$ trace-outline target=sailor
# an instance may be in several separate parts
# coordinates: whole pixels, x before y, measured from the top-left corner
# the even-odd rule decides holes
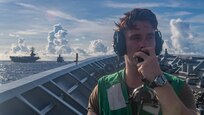
[[[99,79],[98,83],[92,92],[89,99],[88,110],[88,115],[196,115],[196,108],[193,95],[191,90],[185,82],[178,78],[165,72],[161,71],[157,57],[162,50],[162,46],[163,42],[160,31],[157,29],[158,23],[155,14],[149,9],[136,8],[129,12],[125,13],[125,16],[121,19],[119,23],[116,23],[117,29],[114,34],[114,45],[113,43],[114,50],[118,56],[124,56],[125,60],[125,68],[113,74],[105,76]]]

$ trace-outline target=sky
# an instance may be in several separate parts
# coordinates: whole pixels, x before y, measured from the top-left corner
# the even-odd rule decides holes
[[[197,55],[203,55],[204,53],[203,47],[204,39],[204,1],[202,0],[0,0],[0,60],[9,60],[9,55],[29,55],[30,48],[34,47],[37,54],[41,59],[39,60],[55,60],[59,53],[66,57],[65,60],[72,60],[77,52],[79,55],[79,59],[85,59],[93,56],[113,54],[112,44],[114,29],[116,29],[114,22],[118,22],[120,18],[124,16],[123,14],[135,8],[147,8],[153,11],[156,15],[159,23],[158,28],[161,31],[164,42],[163,48],[174,54]]]

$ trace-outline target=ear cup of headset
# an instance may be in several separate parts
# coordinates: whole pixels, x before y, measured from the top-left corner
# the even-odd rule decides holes
[[[113,39],[114,39],[113,43],[113,47],[115,52],[118,56],[124,56],[126,53],[126,43],[124,34],[122,30],[118,31],[115,31],[114,34]]]
[[[114,40],[113,46],[115,53],[119,56],[124,56],[126,53],[126,43],[124,33],[121,29],[120,31],[115,31],[114,34],[113,38]],[[162,50],[163,43],[162,36],[160,31],[156,30],[155,33],[155,39],[156,43],[155,50],[156,55],[160,55],[160,54]]]
[[[156,30],[155,33],[155,39],[156,43],[155,50],[156,55],[160,55],[160,54],[162,50],[163,45],[163,41],[161,33],[159,30]]]

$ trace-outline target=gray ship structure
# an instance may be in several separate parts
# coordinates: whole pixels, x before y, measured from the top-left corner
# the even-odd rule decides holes
[[[57,62],[64,62],[64,59],[61,55],[60,53],[59,56],[57,58]]]
[[[31,51],[30,56],[10,56],[11,61],[16,62],[29,63],[33,63],[37,61],[37,60],[41,58],[38,57],[34,55],[36,55],[34,52],[34,48],[32,47]]]
[[[98,79],[103,76],[117,71],[125,66],[124,60],[122,57],[118,62],[118,57],[115,55],[109,55],[107,56],[102,56],[88,59],[81,61],[77,63],[73,63],[66,65],[53,69],[29,76],[25,78],[6,84],[0,85],[0,114],[3,115],[52,115],[56,114],[61,115],[83,115],[87,114],[87,107],[89,95],[96,84]],[[203,86],[202,81],[204,77],[204,57],[173,55],[168,54],[166,50],[166,54],[159,56],[160,63],[163,71],[168,72],[174,74],[183,79],[192,87],[196,100],[197,108],[200,112],[202,114],[204,106],[203,90]]]

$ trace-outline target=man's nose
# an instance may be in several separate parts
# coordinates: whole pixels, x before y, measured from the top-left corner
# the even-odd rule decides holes
[[[145,39],[143,39],[141,40],[139,46],[140,44],[140,48],[148,47],[147,46],[147,40]]]

